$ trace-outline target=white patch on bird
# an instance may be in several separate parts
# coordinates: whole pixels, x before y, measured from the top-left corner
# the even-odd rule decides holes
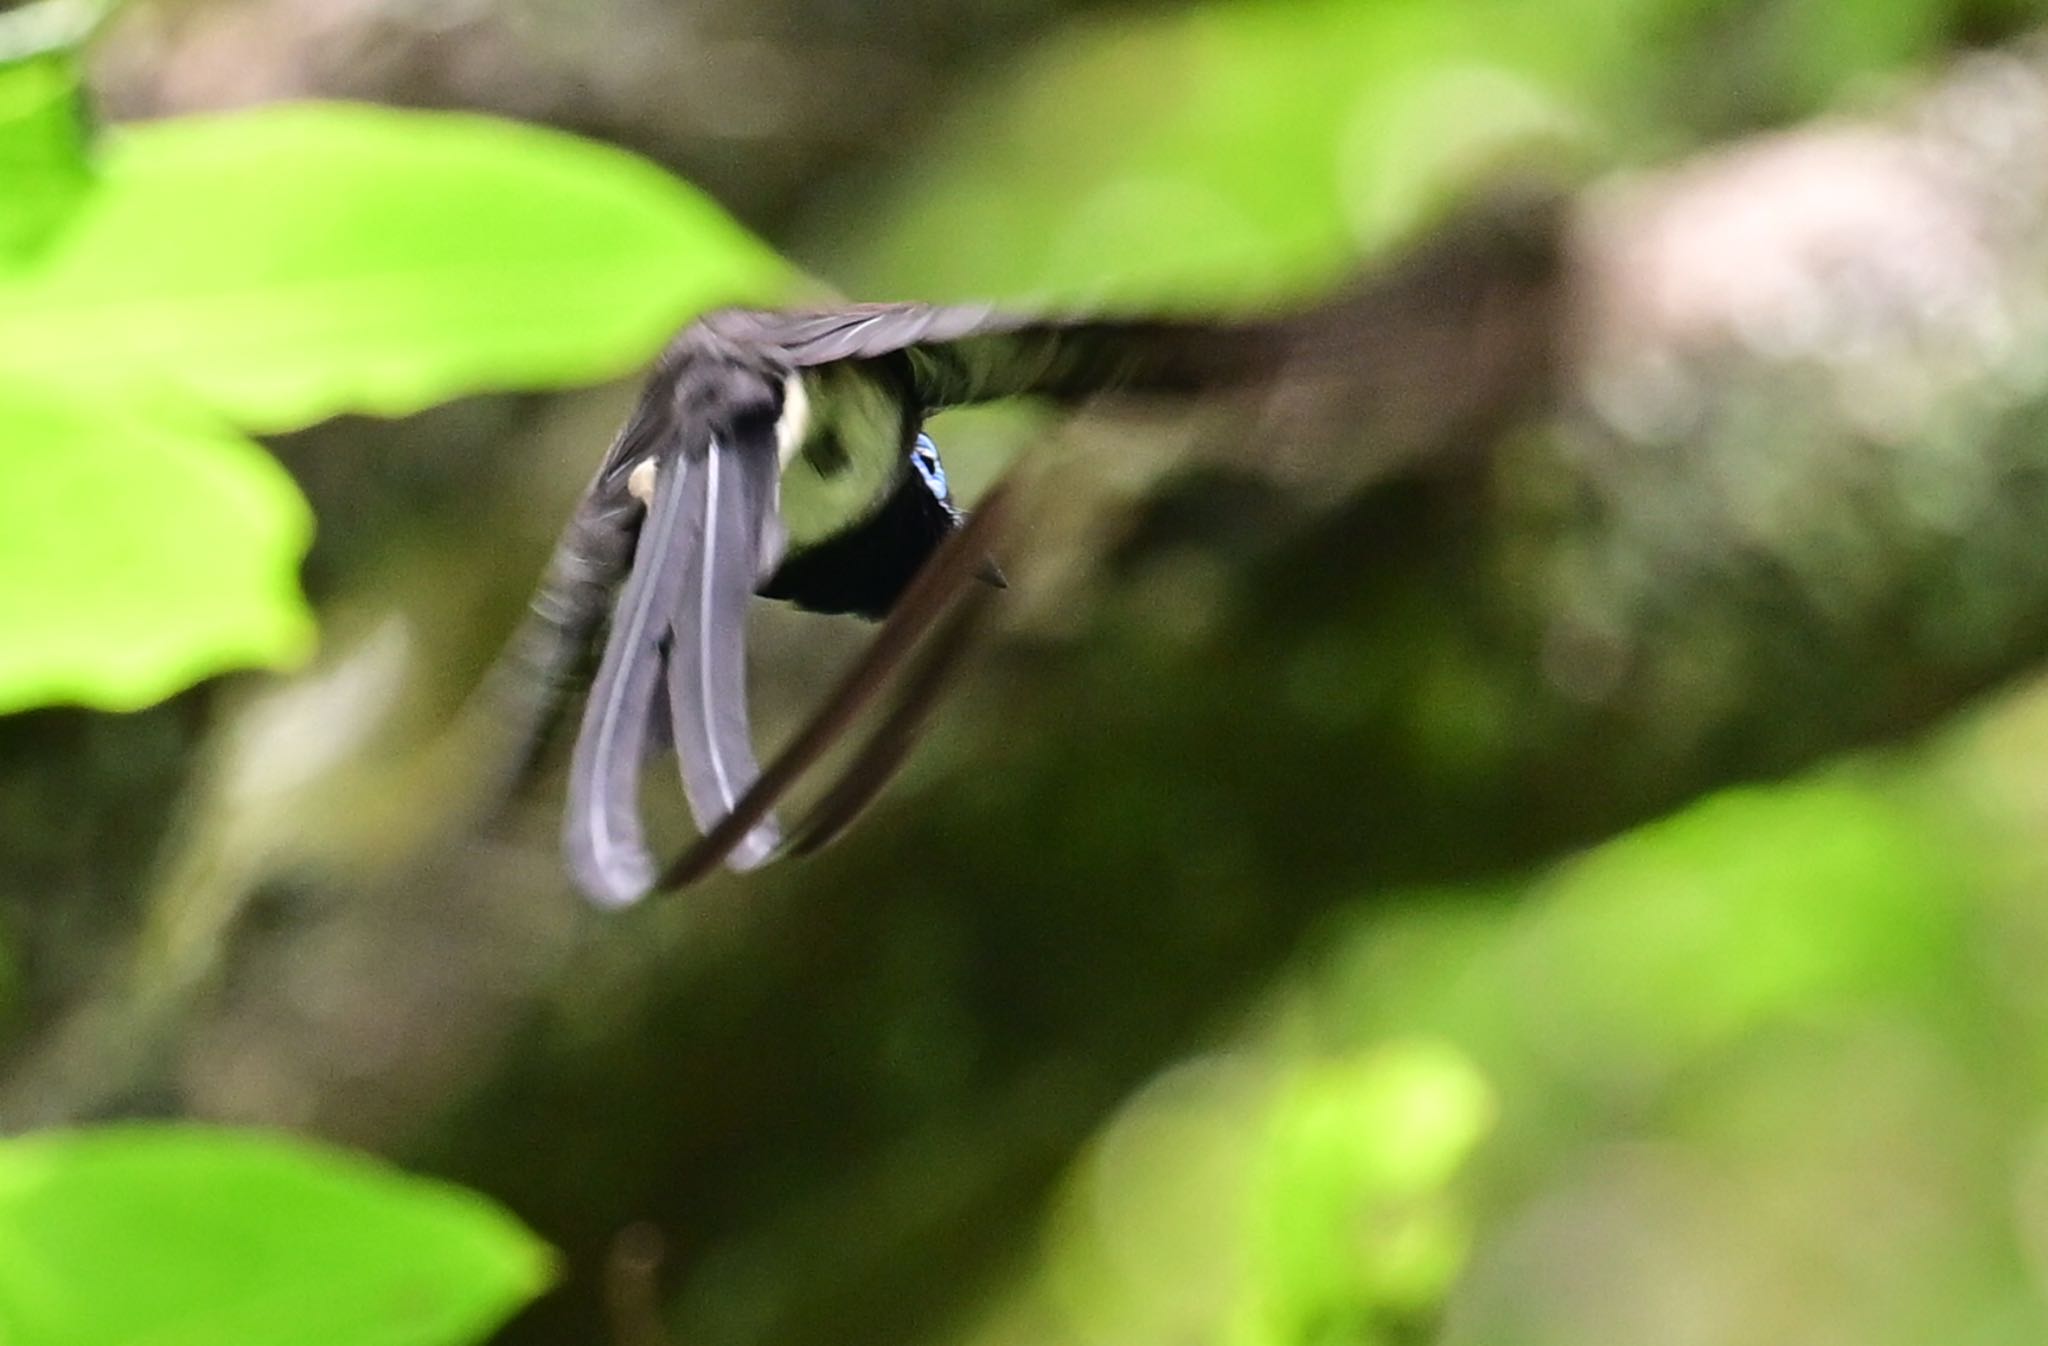
[[[642,502],[643,506],[652,506],[658,468],[657,461],[652,455],[639,461],[632,469],[627,480],[627,490],[630,495]]]
[[[804,446],[811,429],[811,412],[810,399],[802,374],[792,373],[784,383],[782,408],[776,424],[776,434],[780,466],[785,469]]]
[[[882,504],[905,468],[902,408],[885,384],[866,372],[852,367],[825,367],[805,372],[799,417],[791,417],[792,390],[800,384],[794,375],[786,387],[783,419],[777,423],[782,462],[780,511],[791,546],[809,546],[866,519]],[[783,426],[801,424],[802,436],[794,445],[783,436]]]

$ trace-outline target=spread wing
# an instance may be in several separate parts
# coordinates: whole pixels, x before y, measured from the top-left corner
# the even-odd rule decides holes
[[[779,460],[771,426],[751,433],[736,429],[730,444],[714,438],[704,459],[690,466],[688,524],[678,542],[685,578],[674,598],[666,657],[669,717],[687,798],[700,831],[708,833],[729,816],[760,774],[752,746],[745,669],[746,614],[764,566],[764,540],[775,535]],[[725,860],[733,869],[751,869],[771,858],[782,837],[772,817],[764,815],[737,839]]]
[[[889,304],[813,312],[726,310],[705,316],[700,326],[724,340],[753,348],[774,348],[795,368],[903,356],[916,394],[927,411],[1018,396],[1071,400],[1103,392],[1189,393],[1253,380],[1273,368],[1287,351],[1286,328],[1278,322],[1046,316],[1010,313],[990,307]]]

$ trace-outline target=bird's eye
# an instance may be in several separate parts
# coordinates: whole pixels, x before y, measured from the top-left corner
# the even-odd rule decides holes
[[[927,435],[919,434],[910,455],[911,461],[930,493],[941,502],[949,501],[950,495],[947,477],[934,443]]]

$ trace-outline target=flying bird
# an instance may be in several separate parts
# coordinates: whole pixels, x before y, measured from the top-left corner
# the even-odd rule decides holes
[[[494,799],[501,803],[532,777],[583,690],[562,831],[568,870],[594,903],[615,908],[700,878],[721,863],[740,871],[827,843],[859,815],[906,753],[1002,578],[989,555],[1011,497],[1001,481],[967,511],[956,502],[926,420],[944,409],[1019,397],[1069,404],[1103,393],[1182,396],[1286,381],[1357,434],[1373,423],[1409,446],[1460,444],[1524,401],[1548,398],[1566,313],[1564,199],[1543,190],[1502,191],[1449,219],[1401,261],[1304,309],[1271,317],[1165,320],[1028,315],[986,307],[872,303],[809,312],[727,309],[704,315],[669,342],[558,541],[527,617],[487,684],[482,710],[510,750]],[[755,596],[881,622],[872,642],[765,769],[754,755],[747,704],[744,612]],[[639,813],[642,767],[671,745],[700,839],[664,866],[650,852]],[[776,803],[892,687],[888,710],[794,829],[777,822]]]
[[[957,505],[925,419],[946,408],[1021,396],[1069,402],[1100,392],[1185,393],[1242,380],[1277,359],[1279,329],[1269,324],[1042,318],[978,308],[893,304],[807,312],[724,310],[705,315],[669,342],[559,541],[525,623],[504,663],[520,751],[514,777],[528,775],[579,691],[588,686],[573,749],[562,837],[572,879],[595,904],[617,907],[699,877],[722,861],[738,871],[824,843],[854,818],[899,761],[1000,578],[989,549],[1007,499],[999,486],[970,515]],[[884,621],[870,649],[764,774],[752,746],[746,688],[745,611],[754,596]],[[900,672],[898,699],[847,771],[792,834],[780,827],[771,806]],[[656,864],[641,825],[640,780],[648,756],[671,742],[701,841],[669,867]]]

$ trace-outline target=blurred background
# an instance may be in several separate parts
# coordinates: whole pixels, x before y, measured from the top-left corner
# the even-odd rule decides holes
[[[693,183],[803,274],[790,293],[1203,311],[1285,307],[1400,269],[1461,212],[1532,185],[1569,203],[1549,372],[1484,384],[1461,346],[1383,398],[1345,389],[1215,405],[953,414],[933,426],[969,497],[1028,450],[1028,523],[1004,544],[1005,615],[900,781],[856,834],[829,855],[602,916],[580,906],[555,856],[558,777],[491,832],[468,815],[461,717],[636,384],[464,397],[403,418],[341,417],[265,440],[311,502],[317,530],[301,574],[322,634],[299,672],[220,676],[133,714],[49,706],[0,718],[0,1125],[10,1132],[134,1117],[259,1124],[366,1150],[498,1200],[562,1253],[562,1279],[493,1338],[507,1343],[1590,1346],[2048,1341],[2048,695],[2029,673],[2043,650],[2044,198],[2028,173],[2044,68],[2022,0],[956,0],[130,0],[89,47],[90,105],[111,126],[310,97],[492,113],[622,145]],[[763,606],[753,648],[764,738],[788,732],[866,632]],[[664,837],[687,836],[678,803],[657,789]]]

